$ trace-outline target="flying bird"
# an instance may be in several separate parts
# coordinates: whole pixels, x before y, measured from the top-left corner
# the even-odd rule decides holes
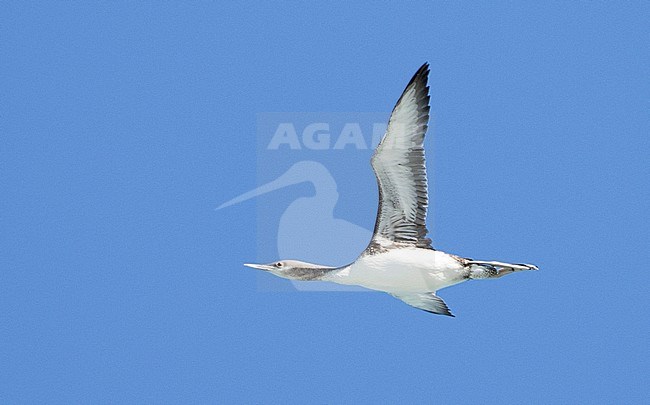
[[[537,266],[530,264],[516,264],[497,261],[482,261],[465,258],[434,249],[427,235],[426,220],[428,201],[428,187],[426,174],[424,140],[429,121],[429,88],[427,84],[429,65],[425,62],[413,76],[392,111],[386,132],[371,158],[371,164],[377,180],[379,191],[379,205],[373,235],[368,246],[353,263],[340,267],[325,266],[296,260],[283,260],[267,264],[244,264],[246,266],[265,271],[286,279],[313,281],[327,281],[345,285],[358,285],[369,289],[386,292],[412,306],[434,314],[453,316],[447,305],[437,294],[438,290],[472,279],[484,279],[499,278],[511,273],[528,270],[538,270]]]

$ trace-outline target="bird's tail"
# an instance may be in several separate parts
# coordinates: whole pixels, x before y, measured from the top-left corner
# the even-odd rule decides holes
[[[537,266],[530,264],[516,264],[494,261],[482,261],[468,260],[467,264],[471,265],[471,269],[470,278],[475,279],[494,278],[498,278],[510,273],[528,270],[538,270]]]
[[[502,262],[494,261],[482,261],[468,260],[467,263],[472,264],[492,266],[498,268],[506,268],[516,270],[538,270],[537,266],[530,264],[514,264]]]

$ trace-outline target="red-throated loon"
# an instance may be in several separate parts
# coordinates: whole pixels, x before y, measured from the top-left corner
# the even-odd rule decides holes
[[[284,260],[268,264],[244,264],[249,267],[267,271],[286,279],[327,281],[348,285],[356,285],[388,293],[410,305],[431,313],[453,316],[444,301],[435,294],[438,290],[471,279],[498,278],[517,271],[538,269],[535,265],[473,260],[435,250],[427,237],[426,218],[428,202],[424,146],[424,138],[428,127],[429,113],[429,88],[427,84],[429,67],[426,62],[414,75],[393,109],[385,135],[376,149],[371,161],[379,186],[379,206],[373,236],[368,246],[354,262],[342,267],[331,267],[293,260]]]

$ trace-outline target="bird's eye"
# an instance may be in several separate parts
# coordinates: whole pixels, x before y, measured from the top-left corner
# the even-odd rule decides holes
[[[278,262],[274,265],[278,268],[279,268],[283,267],[283,263],[282,262]]]

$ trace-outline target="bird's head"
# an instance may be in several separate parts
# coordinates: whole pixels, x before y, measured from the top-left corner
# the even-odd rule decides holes
[[[294,260],[283,260],[267,264],[252,264],[246,263],[245,266],[269,272],[277,276],[288,279],[297,280],[315,280],[321,278],[325,273],[334,269],[333,267],[323,266],[311,263]]]

